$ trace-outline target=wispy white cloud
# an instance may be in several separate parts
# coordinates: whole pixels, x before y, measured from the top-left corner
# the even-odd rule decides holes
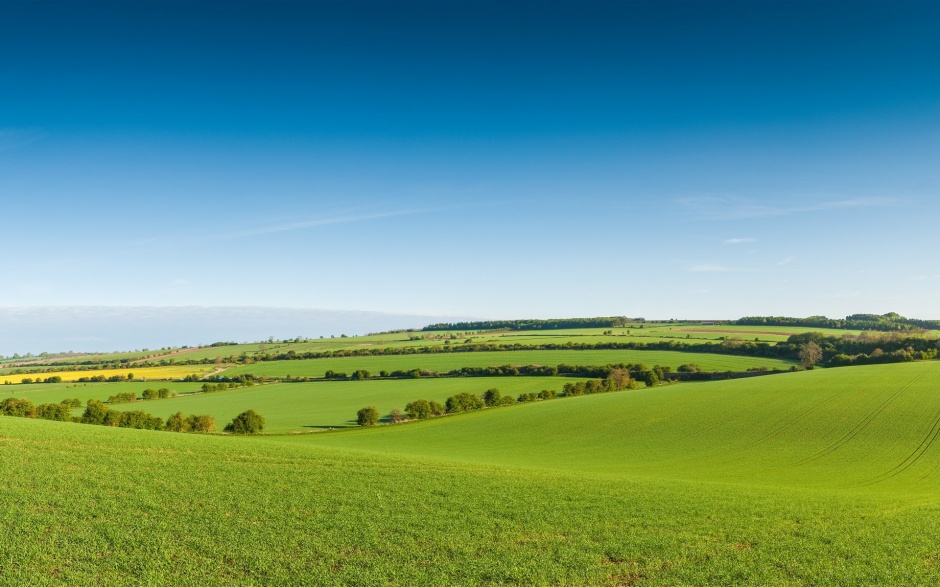
[[[691,267],[689,271],[696,272],[733,272],[737,271],[737,270],[720,265],[714,264],[698,264]]]
[[[261,227],[223,235],[219,239],[239,239],[311,228],[330,225],[359,222],[385,218],[413,215],[423,213],[427,210],[403,210],[399,211],[360,214],[353,214],[329,217]]]
[[[779,266],[784,266],[789,264],[793,262],[795,258],[791,257],[787,257],[777,262],[778,267]]]
[[[902,201],[897,198],[885,197],[869,197],[822,201],[801,205],[779,206],[768,205],[751,198],[735,197],[715,197],[708,196],[681,198],[675,201],[680,205],[705,218],[718,220],[772,217],[845,209],[883,207],[897,206]]]
[[[749,238],[734,238],[726,239],[722,244],[729,245],[735,245],[751,243],[757,242],[757,239],[747,237]]]
[[[43,134],[40,130],[32,129],[0,128],[0,149],[11,149],[25,146],[41,139]]]

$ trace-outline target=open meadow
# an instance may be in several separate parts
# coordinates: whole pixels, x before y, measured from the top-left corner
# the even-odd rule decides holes
[[[642,364],[649,368],[655,365],[666,366],[674,370],[685,364],[696,364],[704,371],[731,371],[740,372],[760,368],[786,370],[795,365],[796,361],[759,357],[752,357],[706,353],[666,351],[608,350],[542,350],[538,351],[458,352],[406,355],[365,356],[261,362],[229,368],[222,373],[228,376],[247,374],[282,377],[323,377],[327,370],[350,374],[359,369],[364,369],[375,375],[383,371],[410,371],[416,369],[445,373],[465,367],[473,367],[542,365],[554,367],[563,364],[586,366],[602,366],[610,364]]]
[[[935,538],[940,529],[940,454],[936,442],[940,425],[940,362],[929,362],[807,371],[741,380],[690,383],[514,405],[410,423],[314,434],[243,437],[154,432],[15,418],[0,418],[0,452],[5,472],[0,493],[0,583],[106,584],[531,585],[934,585],[940,578],[940,555]],[[442,396],[465,388],[478,393],[492,383],[482,378],[265,385],[142,403],[148,411],[212,412],[221,421],[248,404],[267,415],[271,433],[311,424],[349,424],[349,408],[373,401],[389,408],[418,397]],[[517,383],[542,387],[537,378],[519,377],[493,381],[501,389]],[[308,404],[319,418],[298,417]]]

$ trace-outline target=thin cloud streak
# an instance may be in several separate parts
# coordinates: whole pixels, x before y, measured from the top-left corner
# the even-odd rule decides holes
[[[31,129],[0,128],[0,149],[14,149],[26,146],[39,140],[43,137],[43,133],[39,130]]]
[[[736,245],[740,244],[753,243],[758,241],[754,238],[731,238],[725,240],[722,244],[729,245]]]
[[[899,198],[877,197],[855,198],[842,200],[826,201],[800,206],[783,207],[762,205],[748,198],[724,197],[691,197],[676,199],[677,203],[707,218],[718,220],[777,217],[790,215],[843,209],[885,207],[891,207],[900,203]],[[728,239],[732,241],[737,239]]]
[[[247,230],[218,237],[225,240],[240,239],[270,234],[279,233],[337,224],[352,223],[385,218],[414,215],[428,212],[425,210],[406,210],[402,211],[348,216],[343,216],[291,223]]]
[[[735,269],[728,268],[724,266],[712,264],[698,264],[690,268],[690,271],[695,272],[735,272]]]

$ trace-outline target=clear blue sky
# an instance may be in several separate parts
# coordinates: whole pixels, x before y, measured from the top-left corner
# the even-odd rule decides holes
[[[732,318],[748,314],[826,315],[896,311],[909,316],[940,319],[940,66],[940,4],[933,2],[365,2],[315,3],[12,1],[0,4],[0,239],[6,263],[0,306],[263,306],[482,317],[641,316],[649,318]]]

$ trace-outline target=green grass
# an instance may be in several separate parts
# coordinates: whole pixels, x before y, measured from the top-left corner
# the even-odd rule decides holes
[[[65,399],[79,398],[83,403],[90,399],[104,401],[110,396],[125,392],[134,392],[139,398],[143,390],[166,388],[179,394],[192,393],[201,390],[202,382],[171,382],[157,381],[135,382],[95,383],[76,383],[40,384],[0,386],[0,402],[7,397],[25,398],[37,405],[45,403],[58,403]],[[151,405],[147,403],[138,405]]]
[[[437,453],[438,436],[422,457],[413,436],[407,452],[387,431],[343,432],[299,439],[214,437],[138,431],[0,417],[0,584],[44,585],[590,585],[935,585],[940,578],[940,504],[934,491],[879,490],[840,481],[785,487],[760,480],[720,482],[699,467],[681,476],[674,467],[681,451],[709,439],[734,419],[730,408],[715,422],[712,410],[663,424],[666,431],[678,422],[715,427],[660,454],[672,456],[661,478],[639,447],[651,444],[614,428],[591,434],[577,426],[580,411],[598,415],[597,400],[641,401],[647,393],[641,391],[539,403],[395,428],[404,436],[437,430],[445,421],[452,432],[512,413],[514,425],[527,428],[523,449],[502,444],[509,431],[487,426],[456,451],[457,461]],[[564,437],[542,450],[532,449],[547,438],[533,433],[532,423],[571,438],[595,464],[582,468],[561,455],[532,464],[525,459],[557,450]],[[809,379],[780,376],[728,383],[724,393],[706,391],[700,406],[725,399],[761,405],[767,398],[736,394],[732,387],[789,378],[801,386],[818,387]],[[595,451],[615,451],[621,460],[646,462],[642,476],[597,463]],[[521,417],[562,406],[573,422]],[[846,431],[843,422],[831,422],[827,429],[807,428],[819,437]],[[332,440],[374,439],[365,450],[352,450]],[[691,384],[666,389],[675,393],[723,385]],[[914,442],[923,430],[894,436]],[[634,450],[620,451],[619,441],[628,441]]]
[[[376,376],[382,369],[390,372],[398,370],[427,369],[433,371],[446,372],[463,367],[483,367],[505,365],[527,365],[534,364],[555,366],[561,364],[602,366],[607,364],[626,363],[642,363],[649,367],[656,365],[668,366],[674,369],[683,364],[696,363],[705,371],[744,371],[753,367],[765,367],[786,370],[796,363],[789,361],[756,357],[670,351],[576,350],[540,351],[459,352],[411,355],[369,356],[262,362],[230,368],[221,374],[228,376],[249,373],[259,376],[323,377],[327,369],[349,374],[358,369],[366,369]]]
[[[73,585],[658,585],[935,585],[940,583],[940,494],[940,361],[812,371],[714,383],[691,383],[511,406],[420,422],[308,435],[229,437],[140,431],[0,417],[0,584]],[[388,401],[387,406],[433,393],[450,394],[442,385],[471,386],[470,392],[516,384],[544,385],[535,378],[458,379],[281,384],[138,404],[193,413],[235,411],[263,402],[283,431],[317,413],[349,419],[346,407]],[[206,409],[187,409],[199,400]]]
[[[276,433],[311,431],[355,425],[356,412],[364,406],[375,405],[384,417],[394,408],[403,409],[408,402],[418,399],[434,400],[443,403],[447,397],[462,392],[468,392],[480,395],[489,388],[497,388],[505,395],[516,396],[521,393],[538,392],[544,389],[552,389],[560,392],[564,383],[578,379],[557,377],[518,377],[482,378],[455,378],[270,384],[175,398],[110,406],[118,410],[142,410],[165,419],[178,411],[188,414],[208,414],[216,418],[221,427],[246,409],[254,409],[266,418],[265,432]]]
[[[940,362],[916,363],[820,370],[740,380],[678,384],[634,391],[556,400],[418,423],[304,439],[321,445],[469,462],[659,479],[707,481],[754,485],[788,485],[806,488],[866,488],[871,491],[933,491],[940,478],[940,386]]]
[[[774,343],[785,340],[792,334],[815,331],[837,336],[860,333],[859,331],[797,327],[712,325],[695,324],[645,323],[641,329],[638,324],[620,328],[604,328],[537,331],[507,331],[478,333],[461,331],[445,332],[409,332],[335,338],[313,339],[297,343],[280,341],[249,343],[216,347],[202,347],[164,351],[156,350],[98,354],[50,360],[60,366],[91,360],[102,362],[126,359],[158,362],[222,359],[244,355],[250,358],[265,353],[285,353],[292,350],[297,353],[334,351],[348,349],[421,347],[443,345],[448,335],[461,336],[451,344],[460,344],[469,337],[474,341],[506,345],[518,343],[531,344],[563,344],[567,342],[594,344],[608,342],[655,342],[676,340],[688,344],[709,342],[724,338],[734,338]],[[4,367],[0,373],[5,373],[15,368]],[[940,336],[940,331],[931,331],[929,335]],[[606,330],[611,330],[613,335],[603,335]],[[410,337],[427,337],[411,341]]]

